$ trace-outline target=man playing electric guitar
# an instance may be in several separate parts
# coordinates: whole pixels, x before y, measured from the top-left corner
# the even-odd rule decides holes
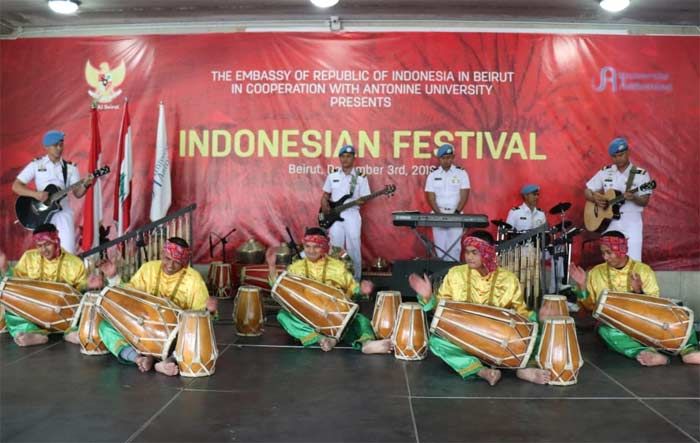
[[[642,213],[649,201],[652,189],[645,190],[634,193],[628,191],[652,180],[647,171],[632,165],[629,159],[629,145],[627,140],[621,136],[611,141],[607,149],[614,163],[606,166],[599,171],[586,183],[585,196],[587,200],[592,202],[601,208],[605,208],[610,203],[603,194],[610,188],[624,193],[625,202],[620,208],[620,218],[611,221],[606,231],[621,231],[628,237],[628,257],[641,262],[642,251],[643,231]]]
[[[341,167],[328,175],[323,187],[323,193],[321,201],[321,208],[323,213],[327,214],[331,212],[331,200],[335,202],[347,194],[352,195],[347,201],[358,201],[358,205],[345,209],[340,215],[343,220],[337,221],[330,226],[329,231],[330,242],[332,246],[338,246],[345,249],[353,260],[355,279],[360,281],[362,269],[361,244],[361,219],[359,207],[364,201],[363,197],[369,196],[370,192],[368,181],[366,176],[354,168],[355,150],[353,146],[347,145],[340,148],[339,155]]]
[[[20,196],[31,197],[43,202],[47,200],[49,196],[48,192],[43,191],[48,185],[52,184],[63,190],[79,182],[80,178],[77,167],[70,162],[61,158],[64,147],[64,132],[52,130],[46,133],[43,138],[43,144],[47,151],[47,155],[35,159],[24,168],[17,177],[12,186],[13,192]],[[75,228],[73,218],[73,212],[68,202],[64,200],[61,211],[53,213],[49,221],[58,228],[61,246],[65,251],[74,254],[76,249]],[[83,181],[81,186],[76,187],[73,191],[73,195],[77,198],[83,197],[95,178],[89,176]],[[27,186],[34,179],[37,191]]]

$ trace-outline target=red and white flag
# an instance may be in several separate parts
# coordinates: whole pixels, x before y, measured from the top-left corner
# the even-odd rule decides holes
[[[130,226],[131,196],[131,184],[133,176],[132,137],[130,120],[128,108],[128,101],[125,101],[123,117],[119,136],[118,151],[119,178],[118,184],[115,188],[114,199],[114,219],[117,223],[117,235],[121,236],[127,231]]]
[[[101,181],[96,179],[91,187],[87,191],[85,195],[85,203],[83,213],[82,250],[87,251],[99,245],[99,229],[101,225],[103,215],[102,210],[103,201],[102,200]],[[99,130],[99,120],[97,108],[93,107],[91,111],[91,145],[89,153],[88,168],[89,173],[94,172],[102,162],[101,159],[101,140]]]

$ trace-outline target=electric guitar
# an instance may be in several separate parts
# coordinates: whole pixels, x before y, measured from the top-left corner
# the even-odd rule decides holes
[[[56,185],[50,184],[42,191],[49,193],[47,200],[43,202],[28,196],[21,196],[16,199],[15,210],[17,218],[21,225],[27,229],[32,230],[42,224],[47,223],[51,216],[56,212],[62,209],[60,202],[67,194],[83,184],[86,178],[65,189],[60,189]],[[109,166],[105,166],[95,170],[91,175],[96,178],[104,175],[110,172]]]
[[[584,210],[584,224],[587,230],[591,232],[602,232],[606,230],[612,220],[620,218],[620,208],[625,202],[623,192],[613,189],[609,189],[603,194],[608,201],[606,208],[601,208],[591,201],[586,202]],[[639,187],[630,189],[629,192],[634,193],[640,191],[652,190],[656,188],[656,182],[652,180],[639,186]]]
[[[351,194],[347,194],[334,202],[329,202],[331,209],[327,215],[323,213],[322,209],[319,209],[318,220],[319,226],[325,229],[329,228],[337,221],[343,221],[344,219],[339,215],[344,210],[383,195],[392,195],[396,189],[396,185],[386,185],[384,189],[370,194],[357,200],[346,203],[344,202],[353,196]]]

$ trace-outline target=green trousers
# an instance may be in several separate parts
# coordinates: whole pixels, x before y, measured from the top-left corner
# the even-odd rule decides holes
[[[465,380],[477,374],[484,367],[479,359],[469,354],[456,345],[443,338],[433,334],[429,339],[429,347],[432,353],[440,358],[461,376]]]
[[[98,331],[102,341],[110,352],[117,358],[120,363],[132,365],[136,363],[125,360],[120,356],[121,351],[127,347],[131,346],[120,332],[115,329],[110,323],[105,320],[103,320],[100,324]]]
[[[609,348],[629,358],[635,358],[640,352],[645,351],[657,352],[654,348],[644,345],[616,328],[606,325],[600,324],[597,329],[600,336]],[[696,333],[692,331],[688,342],[684,348],[680,353],[681,356],[698,350],[698,341]]]
[[[311,346],[318,343],[323,336],[317,332],[309,325],[294,315],[284,310],[280,310],[277,315],[277,319],[280,324],[288,334],[301,341],[302,345],[306,347]],[[374,340],[375,336],[369,319],[363,315],[358,313],[347,327],[341,340],[344,343],[350,345],[357,350],[361,350],[363,343],[370,340]]]
[[[5,313],[5,318],[8,332],[13,338],[21,334],[27,334],[29,333],[47,335],[51,333],[47,330],[45,330],[25,319],[6,310]]]

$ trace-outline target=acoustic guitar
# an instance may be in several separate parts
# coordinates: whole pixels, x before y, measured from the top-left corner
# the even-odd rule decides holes
[[[27,229],[33,230],[40,225],[48,222],[53,213],[62,210],[60,202],[67,194],[83,184],[86,179],[83,179],[65,189],[61,189],[52,184],[48,185],[43,191],[49,194],[47,200],[43,202],[28,196],[21,196],[16,199],[15,210],[17,218],[21,225]],[[110,172],[109,166],[105,166],[95,170],[91,175],[96,178],[104,175]]]
[[[620,219],[620,207],[625,203],[623,192],[613,189],[609,189],[603,194],[608,201],[608,203],[605,208],[601,208],[591,201],[587,201],[584,210],[584,224],[586,229],[591,232],[601,232],[605,231],[613,219]],[[629,192],[634,193],[640,191],[646,191],[656,189],[656,182],[652,180],[639,186],[639,187],[630,189]]]
[[[394,193],[396,189],[396,185],[386,185],[384,189],[370,194],[357,200],[345,203],[353,195],[347,194],[334,202],[330,201],[331,211],[327,214],[323,213],[322,208],[319,209],[318,220],[319,226],[325,229],[329,228],[337,221],[343,221],[344,219],[339,215],[344,210],[383,195],[390,195]]]

